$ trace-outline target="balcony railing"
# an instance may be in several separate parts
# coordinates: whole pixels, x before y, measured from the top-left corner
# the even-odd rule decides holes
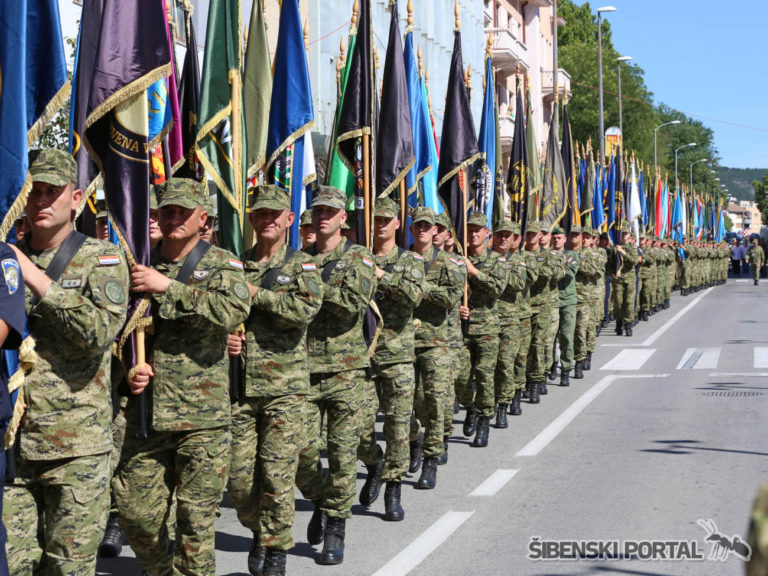
[[[542,77],[542,96],[546,99],[552,99],[554,94],[553,87],[554,83],[552,69],[541,71]],[[561,68],[558,68],[558,92],[561,98],[564,89],[570,96],[571,92],[571,76],[567,71]]]
[[[494,65],[497,69],[510,73],[514,72],[519,61],[522,70],[529,69],[528,60],[528,51],[526,46],[510,28],[487,28],[485,33],[492,33],[493,37],[492,52]]]

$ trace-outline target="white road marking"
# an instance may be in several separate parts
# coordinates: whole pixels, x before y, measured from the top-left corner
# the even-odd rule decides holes
[[[374,574],[374,576],[403,576],[415,568],[458,529],[474,512],[459,512],[449,511],[439,519],[396,556]]]
[[[768,347],[759,347],[755,346],[754,349],[754,362],[753,367],[757,369],[758,368],[768,368]]]
[[[471,497],[476,496],[493,496],[510,480],[519,472],[519,469],[498,469],[494,473],[472,492],[468,495]]]
[[[599,369],[603,371],[623,371],[636,370],[640,369],[649,358],[655,353],[656,349],[639,349],[634,348],[623,350]]]
[[[713,369],[717,367],[720,352],[720,348],[704,348],[700,349],[694,348],[688,348],[676,368],[678,370],[705,369]]]
[[[621,378],[634,379],[668,378],[670,374],[639,374],[637,375],[607,375],[588,390],[553,421],[540,433],[517,453],[516,456],[535,456],[545,448],[571,422],[602,392],[606,389],[616,380]]]
[[[746,283],[750,280],[744,279],[738,279],[734,282],[739,283]]]
[[[644,346],[650,346],[659,338],[692,308],[705,296],[715,288],[709,288],[696,298],[658,329],[644,341],[639,345]]]

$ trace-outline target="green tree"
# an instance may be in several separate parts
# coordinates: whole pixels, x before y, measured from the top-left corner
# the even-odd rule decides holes
[[[762,176],[762,180],[755,180],[753,183],[755,201],[762,217],[763,222],[768,221],[768,173]]]

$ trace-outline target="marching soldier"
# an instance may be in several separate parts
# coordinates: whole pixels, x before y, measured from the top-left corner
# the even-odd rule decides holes
[[[557,335],[560,353],[561,378],[560,386],[569,386],[569,373],[574,363],[574,336],[578,320],[577,316],[579,301],[576,277],[581,267],[580,257],[581,239],[581,228],[577,226],[572,226],[570,235],[571,249],[566,251],[565,247],[568,239],[565,230],[558,227],[553,230],[554,250],[565,256],[564,274],[558,283],[559,307]],[[585,307],[582,295],[581,300],[582,322],[586,327],[589,322],[589,317],[584,315]]]
[[[620,228],[622,239],[622,244],[616,245],[609,253],[608,267],[611,272],[611,294],[614,313],[616,321],[616,334],[621,336],[622,328],[625,336],[632,336],[632,325],[634,321],[634,299],[636,288],[636,276],[635,267],[639,260],[638,248],[632,242],[632,237],[626,222],[623,222]]]
[[[752,245],[746,255],[746,259],[750,266],[752,273],[754,285],[758,285],[761,270],[765,262],[765,255],[762,247],[758,245],[758,241],[756,238],[752,240]]]
[[[36,343],[37,362],[27,376],[18,400],[26,406],[17,437],[14,480],[6,489],[3,519],[8,532],[7,548],[10,571],[14,574],[59,574],[86,575],[95,574],[97,548],[105,528],[109,504],[110,452],[112,448],[111,423],[112,407],[109,378],[112,344],[127,318],[128,270],[121,250],[110,243],[89,238],[72,231],[72,222],[83,192],[75,188],[76,166],[72,156],[60,150],[46,149],[30,153],[29,174],[33,183],[26,205],[28,229],[18,248],[14,248],[26,287],[26,305],[29,333]]]

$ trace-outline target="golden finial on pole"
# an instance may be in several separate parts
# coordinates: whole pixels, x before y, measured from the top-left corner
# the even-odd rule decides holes
[[[486,46],[486,54],[488,58],[492,58],[493,43],[494,39],[493,32],[490,32],[488,38]]]
[[[417,50],[418,68],[420,78],[424,74],[423,61],[421,48],[419,43],[419,45],[417,45]]]
[[[375,66],[376,70],[380,70],[380,53],[378,47],[376,47],[374,51]]]
[[[521,65],[521,60],[518,58],[516,62],[516,69],[515,74],[517,78],[519,78],[521,74],[521,68],[520,63]],[[527,72],[526,75],[527,77]]]
[[[412,28],[414,24],[413,14],[414,12],[413,0],[408,0],[407,9],[408,16],[407,19],[407,24],[408,28]]]
[[[303,30],[303,34],[305,49],[308,53],[309,49],[309,27],[308,20],[305,19]]]
[[[455,3],[455,7],[454,11],[455,17],[455,31],[460,31],[461,29],[460,9],[458,0],[456,0]]]
[[[340,61],[343,66],[345,63],[345,43],[343,35],[342,34],[340,41]]]
[[[429,91],[429,71],[427,68],[425,71],[425,86]]]
[[[351,20],[351,23],[352,27],[356,27],[358,19],[359,7],[359,0],[355,0],[353,6],[353,12]]]

